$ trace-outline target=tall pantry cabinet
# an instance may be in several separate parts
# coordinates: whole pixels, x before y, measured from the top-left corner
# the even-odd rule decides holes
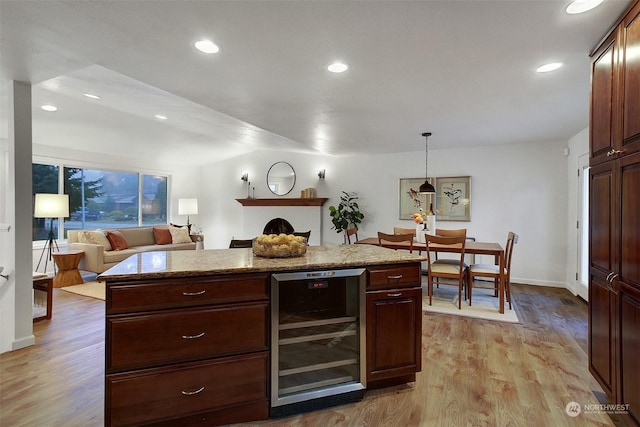
[[[640,425],[640,303],[640,0],[635,0],[592,54],[591,82],[590,153],[590,256],[589,305],[589,369],[613,402],[619,404],[631,424]]]

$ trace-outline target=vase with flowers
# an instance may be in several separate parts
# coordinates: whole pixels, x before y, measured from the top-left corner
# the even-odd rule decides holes
[[[422,208],[419,208],[419,212],[414,213],[412,216],[413,219],[416,224],[416,238],[417,242],[421,243],[425,243],[425,234],[435,234],[435,215],[433,211],[433,207],[430,203],[429,211],[425,213]]]

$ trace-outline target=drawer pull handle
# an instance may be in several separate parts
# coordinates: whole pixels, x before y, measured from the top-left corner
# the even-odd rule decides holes
[[[182,338],[185,339],[195,339],[203,337],[205,334],[205,332],[202,332],[196,335],[182,335]]]
[[[202,291],[194,292],[183,292],[183,295],[186,296],[195,296],[202,295],[207,291],[205,290],[200,290]]]
[[[181,391],[182,395],[189,396],[198,394],[202,392],[205,388],[203,385],[202,387],[194,391]]]
[[[389,297],[397,297],[402,296],[402,293],[390,293],[386,295]]]
[[[403,275],[401,273],[400,275],[388,276],[388,279],[402,279]]]

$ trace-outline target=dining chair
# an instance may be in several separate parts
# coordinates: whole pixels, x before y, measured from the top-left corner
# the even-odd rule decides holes
[[[408,228],[394,227],[393,230],[393,234],[397,235],[410,234],[415,238],[416,236],[416,229],[414,228]],[[421,249],[418,249],[418,254],[421,254]]]
[[[379,246],[386,247],[394,247],[393,243],[402,242],[409,242],[409,246],[408,249],[411,254],[413,250],[413,234],[389,234],[381,232],[377,232],[378,238]]]
[[[357,242],[359,239],[357,233],[358,229],[355,227],[350,227],[352,228],[348,228],[345,232],[348,244],[351,244],[351,236],[355,236],[355,239],[353,243]]]
[[[488,288],[481,286],[474,286],[474,281],[476,277],[485,277],[493,279],[494,296],[498,296],[500,272],[500,266],[495,264],[472,264],[469,268],[469,281],[468,285],[469,303],[471,305],[473,287],[480,288]],[[513,249],[518,240],[518,235],[509,231],[505,248],[505,265],[503,274],[504,280],[504,288],[507,302],[509,303],[509,309],[512,309],[510,290],[510,268]]]
[[[253,240],[254,239],[245,239],[247,240],[239,239],[232,239],[230,242],[229,248],[252,248]]]
[[[450,237],[459,237],[461,236],[466,238],[467,229],[437,229],[436,227],[435,233],[437,236]],[[457,257],[453,258],[445,258],[439,259],[438,252],[434,252],[435,263],[448,264],[457,264]]]
[[[292,234],[296,236],[306,237],[305,238],[307,242],[307,245],[309,245],[309,241],[311,230],[304,232],[298,232],[294,231]]]
[[[458,308],[461,309],[461,302],[468,275],[468,268],[464,262],[464,254],[466,242],[465,236],[459,236],[449,237],[426,234],[425,238],[427,243],[428,275],[428,284],[429,304],[432,305],[433,287],[434,282],[445,285],[453,285],[458,287]],[[433,244],[447,247],[454,250],[458,256],[457,263],[437,263],[431,253],[438,249],[432,247]],[[466,300],[466,293],[464,295]]]

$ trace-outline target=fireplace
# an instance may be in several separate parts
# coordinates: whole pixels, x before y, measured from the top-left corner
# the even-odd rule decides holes
[[[262,234],[265,224],[273,218],[284,218],[292,225],[295,231],[303,232],[311,230],[311,234],[309,240],[309,245],[321,245],[323,206],[271,206],[265,205],[251,206],[245,205],[242,210],[242,223],[243,225],[241,238],[252,238]]]

